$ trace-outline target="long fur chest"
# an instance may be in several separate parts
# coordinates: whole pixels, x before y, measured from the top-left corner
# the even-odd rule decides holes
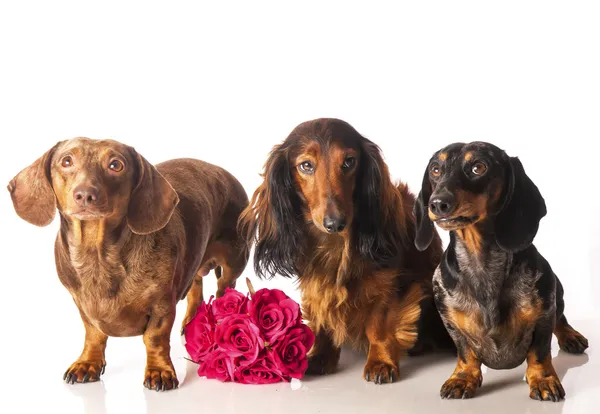
[[[362,278],[343,285],[337,285],[335,271],[332,270],[330,274],[317,273],[305,274],[299,279],[299,287],[301,292],[303,312],[315,331],[326,330],[336,346],[349,345],[357,349],[364,349],[367,343],[366,328],[370,317],[375,306],[382,305],[390,300],[390,294],[393,284],[393,277],[385,273],[373,274],[367,271]]]
[[[309,320],[312,327],[318,332],[323,329],[330,334],[337,347],[347,343],[359,345],[365,339],[365,323],[363,316],[368,310],[359,308],[362,301],[356,299],[346,287],[339,287],[332,283],[324,283],[316,278],[312,278],[308,281],[301,281],[300,286],[302,297],[303,312]]]

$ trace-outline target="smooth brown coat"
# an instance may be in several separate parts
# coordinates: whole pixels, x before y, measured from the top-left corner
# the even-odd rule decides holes
[[[247,195],[238,181],[222,168],[195,159],[175,159],[153,166],[133,148],[115,141],[78,138],[58,143],[31,165],[19,172],[8,186],[16,212],[21,218],[35,225],[44,226],[51,223],[58,208],[61,225],[55,243],[55,258],[59,279],[72,296],[81,316],[86,332],[83,352],[65,373],[64,378],[69,383],[96,381],[104,371],[105,364],[104,353],[108,337],[142,336],[148,353],[144,383],[149,389],[164,390],[177,388],[178,382],[170,356],[170,336],[175,318],[176,303],[187,296],[188,307],[183,326],[190,321],[202,299],[202,277],[214,268],[219,278],[217,296],[221,296],[227,286],[233,286],[249,260],[247,245],[237,237],[236,224],[240,213],[248,204]]]

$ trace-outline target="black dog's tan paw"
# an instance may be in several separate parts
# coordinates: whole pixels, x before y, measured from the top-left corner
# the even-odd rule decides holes
[[[95,382],[99,380],[105,369],[105,361],[75,361],[64,374],[63,379],[66,382],[71,384],[80,383]]]
[[[147,389],[158,391],[165,391],[175,389],[178,387],[179,383],[173,368],[169,367],[162,368],[158,367],[150,367],[146,369],[144,385]]]
[[[560,380],[556,377],[547,377],[545,378],[537,379],[529,381],[530,389],[530,398],[536,400],[557,402],[565,398],[565,392]]]
[[[333,373],[336,370],[338,362],[338,358],[323,354],[325,355],[316,355],[308,357],[308,367],[306,373],[308,375],[325,375]]]
[[[440,391],[440,396],[444,399],[465,399],[472,398],[475,396],[477,388],[481,387],[482,381],[482,377],[465,376],[463,377],[453,376],[444,383]]]
[[[558,342],[560,349],[566,352],[573,354],[580,354],[584,352],[589,346],[587,338],[586,338],[578,332],[574,330],[571,330],[565,335],[560,338]]]
[[[379,361],[367,361],[364,371],[363,376],[366,381],[373,382],[376,384],[392,383],[398,379],[398,368],[391,364],[386,363]]]

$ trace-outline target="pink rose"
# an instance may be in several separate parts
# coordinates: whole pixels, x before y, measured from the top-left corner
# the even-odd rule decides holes
[[[221,322],[225,317],[236,314],[247,314],[247,308],[248,298],[240,292],[230,288],[227,288],[224,295],[220,298],[215,299],[212,303],[212,312],[217,323]]]
[[[292,378],[300,379],[304,374],[308,366],[307,354],[313,346],[315,339],[314,332],[306,325],[299,323],[290,330],[278,343],[273,349],[273,355],[275,364],[284,376],[288,376]]]
[[[215,344],[219,347],[232,358],[236,358],[236,365],[245,366],[251,364],[257,359],[259,352],[266,346],[260,336],[260,332],[258,328],[247,315],[233,315],[227,317],[216,327],[215,334]]]
[[[214,348],[214,336],[213,334],[215,325],[210,306],[203,302],[198,308],[194,317],[186,326],[184,331],[186,343],[185,344],[186,349],[191,358],[194,362],[198,362]]]
[[[261,289],[254,294],[248,306],[248,310],[250,315],[259,328],[265,340],[271,344],[273,344],[286,333],[288,329],[294,326],[301,318],[300,305],[293,300],[280,290],[274,289]]]
[[[216,379],[223,382],[227,382],[233,380],[235,367],[234,363],[231,357],[227,355],[227,353],[219,349],[215,349],[207,355],[203,361],[199,363],[198,376],[205,376],[209,379]]]
[[[281,373],[275,364],[273,357],[272,352],[261,353],[260,357],[253,363],[240,369],[236,373],[236,382],[247,384],[268,384],[280,382],[283,378]]]

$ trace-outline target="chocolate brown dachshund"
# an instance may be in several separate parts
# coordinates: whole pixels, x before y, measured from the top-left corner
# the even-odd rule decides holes
[[[73,297],[85,327],[85,344],[81,355],[66,371],[63,379],[70,383],[96,382],[105,369],[105,349],[108,337],[143,336],[147,357],[144,386],[159,391],[177,388],[178,382],[170,356],[170,334],[175,320],[176,304],[186,296],[188,305],[183,326],[191,319],[202,300],[202,277],[214,268],[218,278],[218,298],[227,286],[233,287],[247,264],[249,252],[246,243],[237,237],[236,226],[238,217],[248,204],[248,198],[241,184],[228,172],[216,166],[195,159],[175,159],[153,166],[133,148],[115,141],[77,138],[58,143],[32,164],[18,173],[8,186],[15,210],[22,219],[37,226],[50,225],[58,208],[61,225],[55,243],[56,268],[60,280]]]

